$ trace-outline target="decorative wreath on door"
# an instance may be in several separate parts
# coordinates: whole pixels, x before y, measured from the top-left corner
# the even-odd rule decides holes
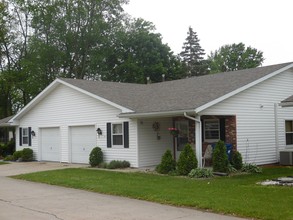
[[[156,132],[160,130],[160,123],[158,122],[154,122],[152,126],[154,131]]]

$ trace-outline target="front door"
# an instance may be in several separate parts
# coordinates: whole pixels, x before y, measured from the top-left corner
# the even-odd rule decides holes
[[[175,127],[179,130],[179,134],[178,135],[176,139],[175,137],[176,155],[176,160],[178,160],[181,152],[186,144],[188,143],[189,133],[189,121],[187,120],[178,120],[180,121],[175,121]]]

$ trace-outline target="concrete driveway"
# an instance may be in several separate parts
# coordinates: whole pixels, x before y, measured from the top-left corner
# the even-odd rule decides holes
[[[180,208],[127,198],[105,195],[96,193],[73,189],[37,183],[30,182],[8,178],[7,176],[19,174],[46,170],[61,169],[72,167],[82,167],[83,165],[66,165],[58,163],[45,163],[34,162],[30,163],[14,163],[6,165],[0,165],[0,220],[13,220],[17,219],[28,220],[38,219],[39,220],[50,220],[54,219],[65,220],[88,220],[92,219],[111,220],[117,219],[122,220],[129,220],[133,219],[140,220],[149,220],[156,219],[165,220],[178,219],[187,220],[191,219],[206,220],[240,220],[240,218],[216,214],[185,208]]]

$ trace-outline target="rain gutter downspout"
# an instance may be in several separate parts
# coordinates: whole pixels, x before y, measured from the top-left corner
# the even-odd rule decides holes
[[[276,103],[274,103],[274,111],[275,127],[275,136],[276,152],[276,157],[278,163],[279,161],[279,143],[278,128],[278,104]]]
[[[184,113],[184,117],[185,117],[196,122],[195,129],[195,149],[198,162],[198,167],[201,168],[202,168],[202,146],[201,142],[202,142],[201,138],[202,134],[200,133],[202,133],[201,129],[202,125],[201,123],[200,116],[194,117],[189,116],[185,111]]]

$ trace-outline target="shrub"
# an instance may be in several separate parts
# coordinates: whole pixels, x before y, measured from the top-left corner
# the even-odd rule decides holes
[[[218,172],[228,172],[228,166],[229,162],[228,157],[226,151],[226,147],[223,141],[219,140],[221,141],[218,141],[213,152],[213,171]]]
[[[8,155],[13,155],[13,154],[15,151],[15,142],[12,140],[10,141],[6,144],[0,144],[0,156],[3,156],[4,157]]]
[[[242,172],[253,173],[262,173],[262,169],[255,164],[245,163],[244,163],[241,170]]]
[[[242,166],[243,166],[242,157],[240,153],[241,152],[235,151],[232,153],[231,164],[236,170],[241,170]]]
[[[13,154],[13,160],[16,161],[22,157],[23,153],[23,151],[21,150],[17,151],[16,150]]]
[[[236,173],[237,171],[238,170],[234,167],[233,166],[233,165],[229,163],[228,166],[228,173]]]
[[[7,161],[13,161],[13,155],[9,155],[7,156],[2,160]]]
[[[209,178],[213,177],[213,175],[212,170],[204,168],[195,168],[197,169],[192,169],[188,175],[189,177],[194,178]]]
[[[176,162],[173,158],[171,151],[171,150],[168,149],[164,154],[162,157],[161,162],[156,168],[156,171],[159,173],[163,174],[167,174],[175,170],[176,168]]]
[[[124,160],[125,161],[113,160],[108,164],[107,168],[110,169],[114,169],[125,168],[130,167],[130,163],[129,162]]]
[[[22,151],[22,161],[26,161],[26,162],[34,160],[33,159],[33,150],[29,148],[24,148]]]
[[[98,166],[99,164],[103,162],[103,153],[101,149],[102,148],[96,147],[95,148],[94,147],[90,153],[89,158],[89,162],[92,168],[93,167]]]
[[[100,168],[104,168],[105,170],[108,166],[108,163],[104,162],[101,162],[98,166]]]
[[[180,155],[177,165],[178,173],[181,175],[188,175],[192,169],[193,169],[197,168],[198,162],[196,158],[196,157],[195,153],[190,144],[186,144],[183,150]]]

